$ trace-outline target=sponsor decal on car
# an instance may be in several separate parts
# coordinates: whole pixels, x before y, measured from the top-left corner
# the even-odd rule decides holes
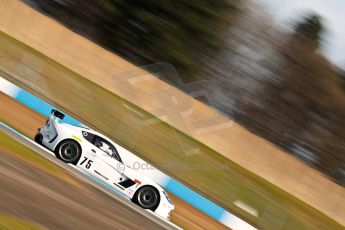
[[[73,139],[79,142],[82,142],[82,140],[76,136],[74,135],[72,135],[72,139]]]

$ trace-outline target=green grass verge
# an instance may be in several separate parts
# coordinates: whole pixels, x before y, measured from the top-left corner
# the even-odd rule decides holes
[[[39,155],[25,146],[16,141],[6,134],[4,132],[0,131],[0,150],[4,151],[7,153],[17,157],[35,166],[40,169],[59,177],[64,177],[67,175],[66,174],[62,172],[60,168],[43,157]]]
[[[3,230],[40,230],[45,228],[40,227],[36,225],[23,220],[21,220],[17,218],[5,215],[0,214],[0,229]]]
[[[64,110],[86,124],[101,131],[134,152],[140,157],[156,166],[171,176],[223,207],[235,213],[261,229],[345,229],[340,224],[300,200],[240,166],[208,147],[164,122],[158,122],[151,125],[147,125],[146,119],[156,119],[153,115],[146,112],[122,98],[99,86],[33,49],[1,32],[0,34],[0,55],[4,58],[0,65],[1,70],[9,74],[4,76],[55,106]],[[192,170],[173,166],[186,164],[184,163],[193,163],[197,165],[226,165],[227,167],[212,169],[199,168]],[[234,205],[235,200],[240,200],[258,210],[259,215],[256,217]],[[195,147],[200,150],[200,154],[186,155],[181,143],[187,147]],[[129,111],[127,105],[144,115],[139,116]],[[162,167],[168,165],[172,167]]]

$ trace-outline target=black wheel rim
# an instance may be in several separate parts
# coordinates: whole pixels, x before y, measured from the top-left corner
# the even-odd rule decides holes
[[[150,209],[155,207],[158,201],[158,196],[156,191],[152,188],[145,188],[141,190],[138,195],[138,199],[139,203],[142,207],[146,209]]]
[[[67,142],[62,144],[59,150],[59,154],[62,160],[66,162],[74,162],[77,158],[79,154],[79,149],[76,143],[71,142]]]

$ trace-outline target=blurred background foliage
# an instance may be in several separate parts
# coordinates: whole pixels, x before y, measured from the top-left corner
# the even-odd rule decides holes
[[[72,0],[48,1],[44,0],[30,1],[36,3],[41,9],[58,18],[65,24],[71,27],[77,31],[86,35],[110,49],[115,51],[128,58],[142,64],[151,63],[157,61],[170,62],[183,71],[196,71],[199,65],[198,56],[205,52],[210,52],[220,47],[222,38],[217,31],[228,24],[227,13],[234,11],[236,0],[219,0],[215,1],[211,0],[198,0],[182,1],[166,0],[162,1],[148,0],[104,0],[94,1]]]
[[[303,17],[296,19],[292,30],[283,30],[273,23],[271,16],[255,1],[245,0],[190,0],[180,1],[166,0],[162,1],[144,0],[106,0],[94,1],[72,0],[24,0],[29,4],[54,18],[68,27],[137,64],[142,65],[158,62],[169,62],[176,67],[185,82],[197,80],[206,80],[204,84],[197,85],[208,94],[200,99],[215,106],[218,110],[239,122],[253,132],[263,137],[307,163],[328,175],[339,184],[345,185],[345,72],[331,63],[321,54],[320,50],[324,44],[322,37],[327,28],[322,18],[318,14],[307,12]],[[181,86],[179,82],[171,82],[182,89],[186,89],[185,85]]]

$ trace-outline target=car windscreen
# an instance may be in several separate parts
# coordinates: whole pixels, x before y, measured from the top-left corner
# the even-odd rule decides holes
[[[122,162],[122,161],[115,147],[108,141],[103,138],[96,135],[95,134],[94,141],[94,145],[101,150],[106,153],[120,162]]]

